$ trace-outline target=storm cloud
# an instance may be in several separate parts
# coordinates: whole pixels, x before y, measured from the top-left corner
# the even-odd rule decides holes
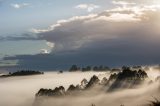
[[[38,35],[36,39],[41,40],[45,40],[53,44],[52,50],[50,54],[27,55],[23,55],[11,57],[7,57],[3,59],[19,60],[18,65],[23,66],[36,66],[56,68],[57,67],[66,67],[73,64],[86,65],[84,64],[92,65],[99,64],[103,64],[111,66],[131,65],[142,64],[156,64],[160,63],[160,47],[159,36],[160,32],[158,28],[159,28],[160,24],[158,24],[160,21],[160,5],[144,5],[138,6],[130,3],[129,5],[115,6],[115,8],[109,9],[97,14],[90,14],[86,16],[75,16],[69,19],[56,21],[58,22],[52,25],[46,29],[32,29],[32,31]]]

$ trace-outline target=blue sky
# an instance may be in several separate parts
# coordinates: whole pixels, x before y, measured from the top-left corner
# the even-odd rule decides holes
[[[89,13],[85,10],[78,10],[74,8],[77,5],[87,3],[85,4],[90,4],[90,3],[98,5],[104,5],[103,9],[104,8],[108,8],[107,5],[109,2],[103,0],[100,2],[96,0],[69,0],[65,1],[55,0],[1,0],[0,11],[1,16],[0,23],[1,24],[0,29],[0,36],[20,36],[24,34],[25,33],[29,33],[29,32],[32,28],[43,29],[41,28],[46,28],[50,25],[61,19],[66,19],[76,15],[85,15]],[[1,55],[0,57],[4,56],[3,54],[9,55],[7,54],[13,55],[27,53],[37,53],[41,50],[38,49],[46,46],[44,42],[45,41],[24,41],[23,44],[21,40],[21,42],[12,42],[8,41],[6,42],[0,42],[0,50],[2,51]],[[24,3],[28,5],[24,6],[23,6],[19,8],[14,7],[14,5],[23,5]],[[96,12],[102,10],[102,7],[98,9],[97,8]],[[29,43],[37,45],[35,46],[30,46],[30,44]],[[26,46],[29,48],[25,50],[23,48]],[[11,50],[15,49],[14,50],[14,51]],[[36,46],[38,45],[39,47]]]
[[[83,0],[72,0],[62,1],[64,2],[57,0],[3,0],[0,7],[1,18],[0,22],[3,26],[0,27],[1,32],[0,34],[4,36],[8,35],[9,34],[19,34],[25,32],[23,31],[27,31],[32,28],[43,28],[48,26],[49,24],[54,23],[58,20],[60,19],[64,19],[68,18],[72,16],[86,14],[88,13],[85,11],[80,11],[75,9],[74,6],[84,3],[95,3],[98,5],[104,2],[100,2],[96,0],[87,0],[89,1]],[[28,4],[27,6],[21,7],[18,9],[14,8],[13,5],[19,4],[17,5],[21,5],[24,3]],[[106,6],[108,3],[109,2],[106,2]]]
[[[75,64],[83,65],[88,64],[92,65],[101,64],[112,66],[120,66],[125,64],[129,65],[144,64],[160,64],[159,57],[160,50],[159,35],[160,33],[158,29],[160,26],[159,21],[160,23],[160,4],[159,0],[132,0],[134,1],[126,0],[67,0],[63,1],[57,0],[0,0],[0,66],[15,65],[18,67],[31,68],[38,66],[46,70],[46,67],[41,67],[47,64],[48,69],[56,68],[61,66],[66,67]]]

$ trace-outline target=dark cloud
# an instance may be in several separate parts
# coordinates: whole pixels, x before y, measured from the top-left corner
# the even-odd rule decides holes
[[[28,40],[42,40],[36,36],[34,36],[30,34],[24,34],[20,36],[10,36],[4,37],[0,37],[0,41],[15,41]]]
[[[37,34],[36,40],[45,40],[54,43],[55,45],[52,52],[49,54],[27,55],[22,55],[11,57],[7,57],[3,60],[19,60],[18,67],[39,69],[48,70],[62,68],[67,68],[73,64],[83,65],[98,65],[103,64],[101,65],[116,66],[128,65],[151,64],[156,64],[160,63],[160,47],[159,36],[160,32],[158,28],[159,28],[160,24],[156,24],[160,22],[159,17],[159,7],[155,6],[144,6],[136,7],[129,7],[113,8],[115,9],[105,11],[99,14],[94,14],[86,16],[78,16],[65,20],[58,21],[57,24],[53,25],[47,29],[43,30],[34,30]]]
[[[127,39],[119,39],[117,40],[106,40],[102,41],[102,40],[93,44],[93,43],[87,45],[82,49],[81,49],[70,51],[65,52],[57,54],[48,54],[28,55],[21,55],[13,57],[6,57],[5,60],[17,60],[18,58],[19,62],[17,68],[28,68],[45,70],[62,69],[68,69],[72,64],[76,64],[81,66],[92,65],[106,65],[112,67],[114,67],[126,65],[148,65],[160,63],[160,59],[159,52],[160,54],[160,49],[159,45],[151,47],[150,44],[145,44],[141,42],[132,42],[132,43]]]
[[[74,17],[68,20],[60,21],[56,24],[52,26],[47,30],[39,31],[38,35],[40,39],[44,39],[50,42],[51,42],[55,43],[55,47],[53,52],[62,52],[80,49],[78,50],[83,50],[87,45],[92,44],[93,47],[95,47],[97,43],[105,40],[104,44],[111,45],[111,43],[106,43],[109,41],[119,41],[114,44],[115,45],[119,45],[119,43],[123,43],[125,41],[127,45],[133,44],[137,42],[141,42],[143,44],[150,44],[151,46],[156,45],[160,41],[156,40],[159,39],[159,35],[160,31],[156,28],[158,27],[156,23],[160,21],[157,14],[160,13],[159,10],[155,11],[151,11],[154,9],[158,9],[154,6],[150,7],[144,6],[146,7],[127,7],[117,8],[103,12],[99,14],[86,16]]]

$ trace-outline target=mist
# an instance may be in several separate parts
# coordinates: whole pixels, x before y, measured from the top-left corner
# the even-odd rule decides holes
[[[34,100],[36,92],[41,88],[50,88],[54,89],[57,85],[58,86],[62,85],[67,88],[70,84],[75,84],[80,83],[80,81],[84,78],[89,79],[91,76],[96,75],[103,74],[103,72],[87,72],[83,73],[81,72],[71,73],[67,72],[62,74],[58,74],[57,72],[47,72],[43,75],[27,76],[14,77],[6,78],[0,78],[0,106],[31,106]]]
[[[77,96],[69,96],[65,98],[45,98],[44,101],[40,101],[40,103],[35,106],[39,106],[59,106],[90,106],[93,104],[95,104],[97,106],[118,106],[122,105],[127,106],[147,106],[150,102],[154,100],[154,96],[156,98],[158,98],[159,94],[160,94],[158,90],[158,85],[157,83],[152,85],[148,86],[143,86],[142,88],[134,89],[127,90],[117,91],[113,93],[97,92],[91,92],[91,91],[86,94],[83,94],[83,93]]]
[[[80,84],[80,83],[85,77],[88,81],[93,75],[97,75],[101,80],[104,77],[109,78],[110,72],[65,72],[61,74],[60,74],[56,72],[47,72],[42,75],[26,76],[14,77],[4,78],[0,78],[0,106],[34,106],[47,106],[91,106],[93,103],[97,106],[118,106],[122,105],[127,106],[145,106],[150,103],[150,101],[154,100],[154,98],[159,98],[160,90],[160,82],[155,80],[159,75],[160,77],[160,70],[154,67],[149,67],[146,71],[149,77],[147,81],[143,84],[135,88],[131,89],[123,89],[112,92],[106,92],[106,89],[101,89],[97,87],[93,88],[93,89],[82,92],[79,93],[75,95],[71,95],[63,97],[55,97],[49,98],[51,97],[46,97],[38,98],[35,102],[35,95],[39,90],[40,88],[55,89],[53,88],[60,86],[64,86],[66,90],[71,84],[75,85]],[[150,84],[147,83],[151,80],[154,82]]]

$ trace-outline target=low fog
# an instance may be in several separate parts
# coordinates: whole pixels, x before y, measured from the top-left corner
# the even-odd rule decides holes
[[[77,96],[70,96],[62,98],[49,98],[43,100],[45,101],[39,101],[41,102],[37,105],[36,106],[71,106],[92,106],[92,104],[95,104],[97,106],[122,106],[120,105],[129,106],[147,106],[152,101],[156,98],[158,98],[159,94],[158,87],[157,83],[149,86],[143,86],[142,88],[134,89],[127,90],[117,91],[113,93],[98,92],[96,93],[93,91],[87,92],[89,93],[83,94],[83,93]]]
[[[0,78],[0,106],[31,106],[34,100],[36,94],[40,88],[50,88],[54,89],[57,85],[58,86],[62,85],[67,88],[70,84],[76,84],[80,83],[83,78],[86,78],[88,81],[92,75],[100,75],[104,73],[102,72],[84,72],[86,73],[79,72],[71,73],[67,72],[62,74],[60,74],[56,72],[47,72],[43,75],[25,76],[14,77],[4,78]]]
[[[43,75],[27,76],[4,78],[0,78],[0,106],[32,106],[34,102],[35,98],[35,94],[37,93],[40,88],[45,88],[49,89],[49,88],[53,89],[58,86],[64,86],[66,90],[70,84],[74,84],[75,85],[80,84],[81,80],[85,78],[88,80],[94,75],[96,75],[101,79],[104,77],[108,78],[111,73],[109,71],[108,73],[104,72],[65,72],[61,74],[54,72],[47,72]],[[148,79],[153,81],[153,83],[148,85],[147,83],[144,84],[136,88],[132,89],[126,89],[108,93],[104,90],[99,90],[95,88],[91,90],[83,92],[77,95],[72,96],[68,96],[55,98],[56,97],[50,98],[46,98],[41,101],[37,102],[39,106],[92,106],[90,105],[94,104],[97,106],[118,106],[122,105],[127,106],[145,106],[150,103],[150,101],[154,100],[154,98],[159,98],[160,92],[160,82],[156,82],[155,80],[160,74],[160,70],[152,67],[151,67],[146,70],[149,77],[150,78]]]

